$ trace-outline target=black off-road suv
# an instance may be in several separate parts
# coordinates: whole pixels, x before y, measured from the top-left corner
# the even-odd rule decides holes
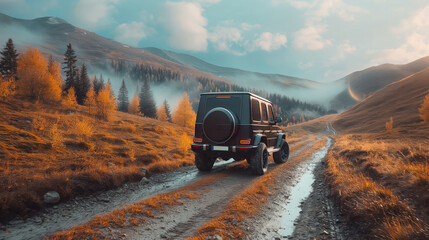
[[[253,173],[257,175],[262,175],[267,171],[268,161],[268,157],[272,152],[275,163],[282,163],[286,162],[289,156],[289,147],[284,134],[276,123],[281,122],[281,118],[275,116],[273,109],[272,103],[268,100],[254,94],[246,92],[217,92],[215,93],[205,93],[201,94],[195,127],[195,135],[191,147],[195,154],[195,163],[197,168],[201,171],[210,171],[216,159],[219,158],[226,160],[233,158],[237,161],[246,159],[250,165]]]

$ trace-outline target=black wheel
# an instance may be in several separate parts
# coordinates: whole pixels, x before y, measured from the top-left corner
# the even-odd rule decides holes
[[[289,157],[289,146],[287,142],[283,139],[282,138],[280,149],[278,152],[274,152],[273,155],[274,162],[278,164],[283,163],[287,161]]]
[[[195,153],[195,164],[197,168],[201,171],[210,171],[213,167],[214,163],[216,159],[207,155],[203,153]]]
[[[268,163],[268,155],[267,148],[265,144],[266,143],[259,143],[258,147],[254,150],[253,154],[250,157],[250,162],[252,173],[256,175],[262,175],[267,171]]]

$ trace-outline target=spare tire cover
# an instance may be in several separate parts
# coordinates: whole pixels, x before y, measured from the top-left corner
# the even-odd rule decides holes
[[[232,137],[235,132],[236,122],[235,118],[232,112],[227,109],[221,107],[217,107],[209,111],[204,118],[203,123],[203,130],[206,137],[213,142],[218,143],[223,143],[227,141]]]

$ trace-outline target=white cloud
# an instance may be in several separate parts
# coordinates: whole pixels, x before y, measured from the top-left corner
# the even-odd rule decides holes
[[[345,3],[343,0],[316,0],[312,1],[292,0],[283,0],[287,3],[298,9],[305,9],[306,22],[306,26],[298,31],[294,35],[294,45],[297,49],[306,50],[319,50],[331,45],[331,41],[324,38],[323,33],[327,31],[326,25],[322,25],[325,18],[333,16],[337,16],[344,21],[354,21],[357,14],[362,14],[367,12],[366,10],[360,7]]]
[[[374,63],[378,64],[387,62],[392,63],[401,63],[410,62],[422,57],[429,55],[429,38],[422,35],[418,33],[414,33],[408,36],[403,44],[397,48],[387,49],[382,51],[379,57],[374,60]]]
[[[124,23],[125,24],[120,24],[115,30],[115,40],[124,43],[135,46],[137,46],[139,42],[147,36],[148,29],[143,22],[133,22],[128,24]]]
[[[416,31],[422,30],[427,31],[427,30],[429,26],[429,5],[419,10],[409,18],[402,20],[400,25],[397,27],[393,28],[393,32],[396,33],[403,33],[411,30]]]
[[[115,8],[115,4],[119,2],[119,0],[81,0],[75,5],[74,12],[74,16],[80,27],[81,26],[93,30],[98,28],[107,26],[112,21],[111,14]]]
[[[286,46],[287,40],[286,36],[283,34],[278,33],[274,34],[273,34],[269,32],[265,32],[260,35],[258,39],[255,40],[255,47],[269,52],[275,50],[276,50],[283,46]]]
[[[320,35],[326,31],[326,27],[313,25],[306,25],[308,26],[300,30],[294,34],[294,47],[301,50],[319,50],[331,45],[331,41],[325,39]]]
[[[234,47],[237,47],[237,45],[241,45],[243,38],[241,34],[241,30],[237,28],[233,27],[229,27],[217,26],[209,35],[209,39],[213,44],[216,49],[220,51],[225,51],[230,52],[236,55],[241,55],[245,54],[241,51],[233,50]]]
[[[428,5],[418,10],[409,17],[402,20],[398,27],[392,28],[392,32],[399,38],[403,38],[403,42],[398,47],[387,49],[381,51],[369,53],[370,55],[375,53],[378,55],[372,63],[378,64],[387,62],[394,63],[404,63],[416,60],[417,59],[429,55],[429,5]]]
[[[345,57],[345,55],[352,53],[356,51],[356,47],[352,45],[351,45],[349,40],[346,40],[337,47],[338,53],[338,57],[336,58],[340,59]]]
[[[205,51],[207,48],[207,43],[208,33],[206,29],[207,21],[202,15],[203,10],[198,3],[186,2],[166,2],[161,13],[161,21],[163,22],[164,26],[170,34],[169,42],[172,47],[183,50],[200,51]]]

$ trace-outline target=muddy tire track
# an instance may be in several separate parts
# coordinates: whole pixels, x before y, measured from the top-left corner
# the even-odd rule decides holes
[[[126,204],[131,204],[150,197],[160,193],[170,192],[198,181],[208,176],[224,171],[236,164],[231,160],[216,163],[213,169],[210,173],[200,173],[194,166],[186,167],[170,172],[155,175],[136,183],[128,183],[119,188],[85,197],[79,197],[67,202],[59,204],[47,209],[43,212],[24,220],[20,219],[13,220],[7,225],[0,227],[0,239],[40,239],[50,235],[55,232],[62,231],[87,222],[95,216],[105,214],[117,209],[121,208]],[[235,183],[237,189],[231,188],[232,193],[239,190],[241,180],[248,184],[255,178],[249,172],[245,170],[231,179],[232,183],[224,183],[229,184]],[[211,204],[214,212],[219,211],[230,196],[226,194],[224,199],[220,199],[217,204]],[[204,218],[195,220],[190,219],[190,223],[185,225],[191,225],[192,221],[197,222],[197,220],[204,222],[212,216],[208,210],[205,214],[195,214],[195,218],[202,216]],[[181,233],[180,226],[175,230],[179,235],[188,234],[188,232]],[[309,138],[297,142],[293,145],[302,145]],[[276,166],[271,164],[270,168],[272,169]],[[225,192],[220,192],[219,195],[225,194]]]

